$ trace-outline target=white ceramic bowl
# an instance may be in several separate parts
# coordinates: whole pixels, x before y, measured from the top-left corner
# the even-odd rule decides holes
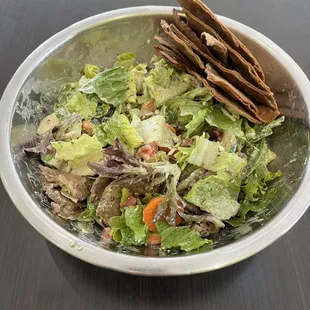
[[[142,275],[180,275],[204,272],[221,268],[242,260],[262,250],[288,231],[297,221],[306,210],[310,201],[310,174],[308,165],[309,141],[309,126],[310,84],[306,76],[294,61],[278,46],[263,35],[244,25],[224,17],[219,18],[244,41],[260,61],[266,73],[267,80],[278,100],[281,111],[288,116],[285,126],[276,130],[275,137],[269,141],[270,146],[279,155],[275,165],[281,167],[286,186],[285,193],[280,193],[275,202],[263,213],[248,220],[246,224],[235,230],[225,230],[216,238],[216,248],[209,252],[187,256],[159,257],[144,257],[142,253],[136,255],[120,253],[99,244],[96,234],[86,237],[78,233],[73,226],[53,216],[49,211],[46,200],[41,193],[36,161],[25,158],[21,147],[33,139],[36,125],[51,106],[55,89],[63,82],[75,80],[82,65],[88,62],[104,65],[110,65],[118,52],[133,51],[137,53],[139,61],[148,61],[152,53],[152,38],[158,29],[157,25],[161,17],[170,17],[173,7],[150,6],[122,9],[97,15],[79,22],[58,33],[38,47],[23,63],[12,78],[3,95],[0,108],[0,139],[1,177],[4,185],[15,205],[29,223],[46,238],[54,244],[68,253],[91,264],[124,272]]]

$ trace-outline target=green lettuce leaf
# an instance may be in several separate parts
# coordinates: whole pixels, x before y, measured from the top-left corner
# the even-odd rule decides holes
[[[78,91],[79,83],[68,83],[63,85],[60,91],[57,104],[55,104],[54,109],[55,114],[59,120],[65,120],[70,117],[74,113],[79,114],[82,118],[86,119],[90,119],[95,116],[98,102],[95,98],[89,98],[85,95]]]
[[[246,120],[245,125],[245,131],[246,139],[251,143],[255,143],[273,134],[273,128],[281,126],[285,120],[285,116],[283,116],[266,125],[256,124],[255,124],[252,128]]]
[[[151,97],[155,100],[158,107],[162,106],[164,103],[174,98],[183,94],[188,91],[191,87],[195,80],[192,76],[184,73],[178,73],[169,65],[162,59],[154,64],[155,68],[150,71],[150,76],[144,79],[149,93]]]
[[[199,234],[195,229],[188,227],[169,227],[168,223],[162,222],[157,222],[156,225],[158,231],[162,239],[161,246],[163,250],[171,249],[175,249],[182,250],[188,252],[198,249],[206,245],[212,245],[212,241],[207,239],[202,239]]]
[[[220,105],[216,104],[217,105],[210,105],[206,107],[206,120],[209,124],[210,125],[230,132],[237,137],[243,139],[245,138],[244,133],[241,128],[242,123],[242,119],[239,119],[234,121],[226,115],[223,112]]]
[[[114,67],[116,68],[109,69],[102,72],[97,75],[87,83],[84,87],[80,88],[80,91],[86,94],[97,94],[100,99],[104,102],[112,105],[116,107],[119,106],[127,101],[131,93],[130,86],[130,71],[128,68],[120,67]]]
[[[94,204],[88,203],[86,209],[81,213],[77,219],[78,221],[83,222],[94,222],[96,218],[96,206]]]
[[[129,53],[124,53],[120,55],[117,57],[117,61],[115,63],[115,67],[127,67],[129,68],[134,65],[136,57],[136,54],[131,52],[127,52]]]
[[[88,166],[88,161],[92,161],[99,162],[102,160],[102,149],[101,144],[95,137],[91,137],[84,133],[79,139],[74,139],[69,142],[59,141],[55,142],[51,142],[52,146],[56,150],[55,159],[60,160],[66,161],[71,169],[70,173],[84,176],[90,175],[94,175],[93,171],[90,170]]]
[[[144,86],[144,80],[147,73],[147,64],[139,64],[131,70],[131,77],[134,79],[136,88],[136,93],[140,95],[143,94]]]
[[[127,200],[132,194],[127,188],[123,188],[121,193],[121,197],[120,206],[123,207],[125,202],[127,201]]]
[[[247,213],[251,211],[256,212],[260,211],[264,209],[275,199],[276,193],[276,189],[273,188],[268,190],[264,196],[260,197],[260,199],[256,201],[251,201],[245,200],[242,204],[236,216],[227,221],[231,226],[236,227],[237,227],[243,224],[246,219],[246,217]]]
[[[87,79],[91,79],[95,77],[100,72],[100,68],[98,66],[89,64],[85,64],[83,70],[85,75]]]
[[[131,125],[128,119],[124,114],[120,114],[118,110],[116,110],[112,117],[105,123],[99,126],[103,133],[100,134],[99,131],[95,131],[95,135],[99,137],[100,142],[112,145],[114,144],[115,139],[119,139],[120,143],[124,146],[126,150],[132,153],[134,149],[139,147],[144,141],[142,137],[139,134],[135,127]]]
[[[96,112],[97,106],[98,103],[96,101],[88,100],[88,98],[83,94],[79,92],[75,92],[74,94],[66,104],[65,107],[71,114],[76,113],[80,115],[83,119],[89,119],[93,118]]]
[[[196,88],[195,88],[182,95],[182,98],[186,98],[197,101],[210,101],[213,97],[213,96],[209,89],[204,87],[198,87]]]
[[[187,131],[186,133],[186,137],[189,138],[195,135],[201,135],[205,124],[206,110],[202,109],[197,114],[193,116],[193,118],[190,123],[189,122],[186,126]]]
[[[180,139],[171,131],[167,129],[165,125],[166,121],[164,117],[160,115],[156,115],[146,120],[142,121],[136,116],[134,116],[132,124],[142,138],[145,144],[152,143],[150,142],[155,142],[158,146],[163,147],[172,148]]]
[[[137,206],[135,207],[126,207],[123,212],[121,216],[112,217],[109,222],[111,229],[111,233],[115,241],[119,243],[123,246],[133,246],[142,245],[147,243],[148,231],[147,226],[143,222],[143,206]]]
[[[199,181],[193,187],[185,197],[187,201],[197,206],[202,210],[214,215],[217,219],[222,220],[227,220],[236,215],[240,207],[240,205],[237,200],[238,196],[239,196],[240,186],[235,180],[228,180],[219,176],[211,176],[207,178]]]
[[[212,168],[216,161],[218,156],[219,156],[221,151],[223,151],[223,147],[219,144],[215,142],[210,141],[204,138],[199,138],[196,143],[188,159],[188,163],[195,165],[199,167],[202,167],[209,170],[211,168]]]
[[[235,153],[221,152],[216,160],[215,164],[209,170],[214,171],[218,173],[221,177],[226,179],[229,180],[233,179],[237,179],[241,180],[243,176],[243,171],[247,164],[246,160],[240,157]]]

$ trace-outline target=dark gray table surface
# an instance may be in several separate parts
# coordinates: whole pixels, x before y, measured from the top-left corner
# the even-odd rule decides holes
[[[49,243],[26,222],[13,205],[0,182],[0,310],[11,309],[136,309],[259,309],[310,309],[310,224],[310,210],[291,231],[267,249],[248,260],[222,270],[200,275],[172,278],[144,278],[127,275],[91,266],[70,256]],[[2,93],[11,76],[26,57],[41,43],[57,32],[77,21],[97,13],[123,7],[154,4],[163,5],[176,5],[174,0],[0,0],[0,94]],[[271,38],[291,55],[306,73],[310,77],[310,46],[310,0],[209,0],[208,4],[216,12],[240,21],[256,29]]]

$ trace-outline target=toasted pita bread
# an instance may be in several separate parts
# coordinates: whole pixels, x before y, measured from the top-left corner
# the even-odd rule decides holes
[[[252,54],[238,38],[223,24],[221,22],[211,10],[203,3],[199,0],[177,0],[180,4],[183,7],[189,11],[194,15],[214,29],[233,49],[237,51],[251,64],[252,64],[259,77],[264,81],[265,80],[263,71],[261,67],[258,62]]]
[[[227,64],[228,52],[228,50],[224,44],[211,35],[205,32],[204,31],[201,35],[201,40],[209,47],[212,52],[217,58],[217,59],[221,61],[222,63]]]
[[[268,106],[274,110],[276,106],[275,100],[271,92],[261,90],[249,82],[241,76],[239,72],[226,68],[218,61],[208,55],[204,53],[192,42],[182,33],[177,31],[170,25],[162,20],[161,25],[163,29],[166,34],[172,41],[177,47],[179,51],[183,54],[198,67],[201,69],[204,64],[201,58],[207,63],[211,63],[220,73],[223,77],[231,82],[234,86],[240,90],[245,90],[248,94],[251,99],[264,105]]]
[[[185,9],[183,10],[187,17],[187,21],[190,28],[194,30],[200,37],[203,32],[206,32],[213,36],[218,40],[225,45],[228,50],[228,56],[232,65],[232,68],[236,70],[252,83],[263,90],[270,91],[270,89],[264,82],[255,70],[252,64],[251,64],[241,55],[222,39],[220,35],[213,29],[208,25],[195,16]]]
[[[206,67],[207,76],[207,80],[221,89],[225,93],[236,100],[244,105],[246,109],[256,116],[256,118],[263,122],[268,123],[274,120],[279,114],[278,112],[266,107],[261,105],[255,105],[253,101],[236,88],[230,83],[218,74],[214,68],[208,63]]]

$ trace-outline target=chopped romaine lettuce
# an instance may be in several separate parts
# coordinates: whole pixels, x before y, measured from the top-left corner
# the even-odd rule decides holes
[[[226,178],[227,180],[234,179],[242,179],[242,173],[247,164],[246,160],[240,157],[235,153],[221,152],[217,158],[214,164],[209,170],[217,172],[222,178]]]
[[[116,138],[118,139],[122,145],[126,148],[126,150],[132,153],[134,149],[139,147],[144,141],[142,137],[139,134],[135,127],[131,125],[128,119],[124,114],[120,114],[118,110],[116,110],[112,117],[105,123],[98,128],[96,128],[95,135],[99,137],[100,142],[104,145],[104,144],[108,144],[113,145]],[[100,127],[101,133],[99,130]]]
[[[136,116],[134,116],[132,124],[142,138],[145,144],[152,143],[150,142],[155,142],[158,146],[163,147],[171,148],[180,140],[177,136],[165,126],[166,122],[164,116],[158,115],[150,118],[146,120],[142,121]]]
[[[86,208],[79,216],[77,220],[81,222],[94,222],[96,218],[96,206],[94,204],[88,203]]]
[[[223,151],[223,147],[218,143],[210,141],[204,138],[199,138],[188,159],[188,163],[210,170],[210,168],[212,168],[221,152]]]
[[[256,212],[260,211],[266,208],[274,199],[276,195],[276,189],[272,188],[273,189],[270,189],[256,201],[250,201],[246,200],[242,203],[240,208],[236,216],[227,221],[231,226],[236,227],[237,227],[243,224],[246,219],[246,217],[247,213],[251,211]]]
[[[68,101],[65,106],[66,109],[71,113],[76,113],[80,115],[83,119],[91,119],[95,115],[97,107],[97,103],[96,101],[88,100],[86,96],[83,94],[79,92],[75,92],[71,98]]]
[[[204,87],[198,88],[200,87],[196,88],[195,88],[182,95],[183,98],[186,98],[197,101],[210,101],[213,97],[213,96],[209,89]]]
[[[155,100],[157,107],[161,106],[166,102],[174,98],[183,94],[188,91],[191,87],[195,80],[192,76],[185,73],[178,73],[162,59],[154,64],[155,68],[150,71],[150,76],[144,79],[147,86],[150,96]]]
[[[195,184],[188,194],[184,197],[187,201],[199,207],[201,210],[206,211],[213,215],[220,220],[227,220],[236,215],[239,209],[240,205],[237,200],[239,193],[240,189],[240,185],[234,180],[228,180],[219,176],[211,176],[207,178],[202,180],[201,180]]]
[[[115,67],[128,67],[128,68],[134,65],[136,57],[136,54],[131,52],[127,52],[122,54],[117,57],[117,61],[115,63]]]
[[[102,72],[97,75],[87,83],[84,87],[80,88],[80,91],[86,94],[97,94],[100,99],[104,102],[112,105],[117,107],[123,104],[127,101],[129,97],[131,92],[130,87],[130,71],[128,68],[120,67],[114,67],[116,68],[109,69]]]
[[[251,143],[255,143],[273,134],[273,130],[272,129],[276,127],[281,126],[284,121],[285,121],[285,117],[283,116],[266,125],[256,124],[252,127],[249,125],[248,121],[245,121],[245,131],[246,139]]]
[[[79,139],[75,139],[69,142],[59,141],[51,143],[53,147],[56,151],[55,158],[57,160],[62,160],[67,162],[71,169],[71,174],[82,175],[94,175],[94,173],[89,169],[87,165],[88,161],[93,161],[98,162],[102,159],[101,144],[95,137],[91,137],[85,134],[83,134]]]
[[[136,93],[140,95],[143,94],[144,84],[144,80],[147,73],[147,64],[139,64],[131,70],[131,77],[134,79],[136,88]]]
[[[147,226],[143,222],[143,206],[138,206],[134,207],[125,207],[121,216],[112,217],[109,222],[111,229],[111,234],[114,240],[119,243],[123,246],[138,245],[142,245],[147,243],[148,231]]]
[[[201,135],[205,124],[206,110],[202,109],[195,115],[194,114],[192,121],[186,125],[187,133],[186,131],[186,136],[187,138],[191,137],[195,135]]]
[[[169,227],[168,223],[162,222],[157,222],[156,225],[158,231],[161,237],[161,248],[165,250],[170,249],[177,249],[182,250],[188,252],[198,249],[205,245],[212,245],[212,241],[207,239],[202,239],[199,234],[196,230],[190,227]]]
[[[91,79],[95,77],[100,71],[100,68],[98,66],[89,64],[85,64],[84,68],[83,72],[84,71],[85,76],[87,79]]]
[[[230,132],[237,137],[240,138],[244,139],[244,134],[241,128],[242,123],[242,119],[236,120],[234,121],[225,115],[221,109],[221,106],[218,104],[214,105],[208,105],[206,108],[207,113],[206,114],[206,120],[210,125]]]

